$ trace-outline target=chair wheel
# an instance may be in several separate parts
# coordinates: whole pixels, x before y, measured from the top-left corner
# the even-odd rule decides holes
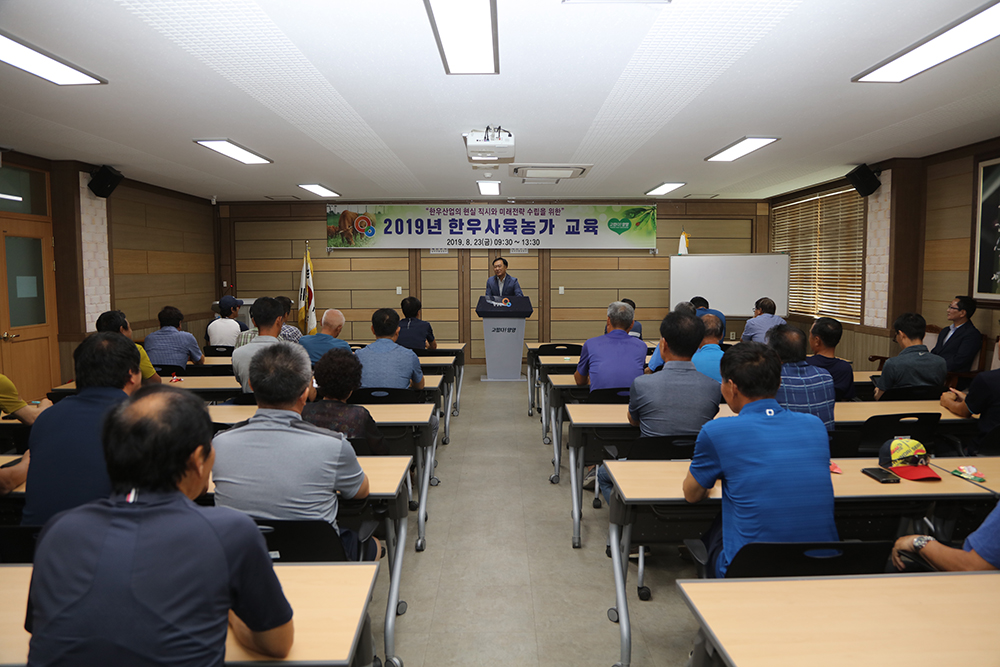
[[[549,477],[549,479],[550,483],[555,484],[559,484],[560,480],[560,479],[559,475],[554,474]]]
[[[429,516],[427,512],[425,512],[424,515],[424,522],[426,522],[429,520]]]
[[[442,444],[444,445],[448,445],[450,442],[450,438],[448,437],[444,437],[442,440]]]
[[[396,616],[400,616],[405,614],[407,610],[407,603],[404,601],[399,601],[396,608]]]
[[[543,439],[543,444],[548,445],[552,443],[551,438],[547,436],[546,435]]]
[[[403,667],[403,661],[399,657],[395,656],[387,659],[386,665],[392,665],[392,667]]]
[[[597,498],[594,498],[592,503],[594,508],[596,509],[600,509],[602,507],[602,503],[601,499]]]
[[[637,589],[639,599],[643,601],[647,601],[651,599],[651,591],[649,587],[643,586]]]
[[[452,410],[452,416],[457,417],[459,416],[459,409],[456,408]]]
[[[533,410],[529,408],[528,412],[528,416],[530,417],[533,416],[534,412]]]
[[[618,613],[616,608],[612,607],[613,608],[609,608],[607,614],[610,621],[614,623],[619,623],[619,618]]]
[[[377,656],[373,656],[372,665],[372,667],[382,667],[382,663],[380,658]]]
[[[408,502],[408,507],[410,511],[416,511],[419,507],[419,502],[415,500],[412,500]]]
[[[441,483],[440,482],[439,478],[435,477],[432,477],[429,482],[431,486],[437,486]]]
[[[436,469],[438,465],[438,461],[436,459],[434,462],[434,468]]]
[[[425,550],[426,546],[426,542],[425,538],[419,538],[416,542],[415,548],[417,552],[421,552]]]

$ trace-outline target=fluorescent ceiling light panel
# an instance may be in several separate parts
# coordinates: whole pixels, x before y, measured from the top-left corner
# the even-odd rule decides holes
[[[648,196],[661,196],[686,185],[686,183],[676,183],[667,182],[669,183],[664,183],[645,193]]]
[[[107,82],[76,67],[58,60],[53,56],[44,53],[38,49],[20,42],[0,32],[0,60],[58,85],[83,85],[106,84]]]
[[[745,137],[715,153],[704,159],[707,161],[733,161],[774,142],[779,138],[767,137]]]
[[[896,83],[901,82],[982,44],[1000,35],[1000,3],[994,3],[991,7],[966,16],[935,34],[895,55],[887,61],[853,78],[853,82],[879,82]]]
[[[267,164],[272,162],[271,160],[253,152],[234,143],[227,139],[222,139],[218,140],[195,140],[196,143],[245,164]]]
[[[321,197],[339,197],[339,194],[319,184],[300,184],[299,187],[311,192]]]
[[[497,26],[496,0],[423,0],[444,66],[447,74],[499,74],[499,60]]]
[[[499,160],[499,157],[495,156],[471,156],[471,160],[476,161],[495,161]]]
[[[479,180],[477,183],[480,194],[486,196],[500,196],[500,181],[487,181]]]
[[[23,201],[23,197],[15,195],[0,193],[0,199],[9,200],[19,202]]]

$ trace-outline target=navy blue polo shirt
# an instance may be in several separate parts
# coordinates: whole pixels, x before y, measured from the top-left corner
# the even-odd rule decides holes
[[[430,323],[416,318],[405,318],[399,322],[399,334],[396,341],[397,344],[412,350],[421,350],[426,349],[428,343],[434,341],[433,331]]]
[[[230,607],[255,633],[273,629],[287,623],[293,615],[275,574],[263,538],[251,518],[228,508],[198,506],[179,492],[138,492],[132,503],[122,494],[87,504],[54,517],[41,532],[35,556],[25,628],[32,633],[28,665],[161,665],[190,667],[223,664]]]

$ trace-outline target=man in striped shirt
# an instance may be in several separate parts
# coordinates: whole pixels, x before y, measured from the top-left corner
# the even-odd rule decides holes
[[[782,324],[768,330],[768,345],[776,351],[782,362],[780,386],[774,399],[783,407],[792,411],[816,415],[823,421],[828,431],[833,430],[835,394],[832,377],[826,369],[813,366],[806,361],[806,336],[799,328],[786,324]]]

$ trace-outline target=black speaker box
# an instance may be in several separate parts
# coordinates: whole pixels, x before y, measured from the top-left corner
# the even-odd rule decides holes
[[[98,197],[107,198],[115,189],[124,178],[122,173],[110,166],[104,165],[92,175],[91,180],[88,185],[89,189]]]
[[[847,179],[856,190],[860,196],[866,197],[874,193],[881,185],[879,178],[866,164],[861,164],[846,175]]]

